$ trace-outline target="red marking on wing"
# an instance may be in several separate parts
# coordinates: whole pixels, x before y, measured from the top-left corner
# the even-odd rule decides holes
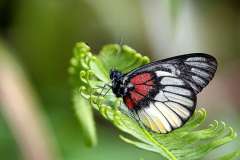
[[[141,95],[134,91],[131,91],[130,93],[132,100],[136,103],[144,98],[145,97]]]
[[[147,96],[149,92],[153,87],[151,86],[146,85],[142,84],[144,85],[135,85],[135,90],[142,95]]]
[[[135,89],[129,92],[130,96],[129,94],[130,97],[126,96],[125,98],[124,96],[124,102],[127,106],[130,109],[134,109],[134,108],[139,101],[143,100],[146,95],[147,97],[151,89],[153,89],[153,86],[151,85],[155,84],[153,82],[151,73],[143,73],[138,75],[137,75],[130,80],[130,84],[131,82],[135,87]]]
[[[143,83],[148,81],[151,80],[152,76],[150,73],[143,73],[138,75],[137,75],[130,80],[131,83],[134,84],[143,84]]]
[[[135,102],[134,104],[133,100],[126,96],[125,98],[124,96],[124,102],[127,106],[129,109],[133,109],[135,106]]]
[[[154,84],[152,80],[148,81],[144,84],[149,85],[153,85]]]
[[[143,96],[133,91],[130,92],[130,97],[126,96],[122,99],[124,99],[124,102],[127,106],[129,110],[134,109],[135,105],[136,107],[137,102],[144,98]]]

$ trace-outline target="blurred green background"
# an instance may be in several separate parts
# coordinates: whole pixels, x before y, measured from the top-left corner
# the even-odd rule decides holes
[[[92,149],[84,146],[79,124],[71,103],[71,89],[69,85],[68,72],[69,60],[72,55],[72,49],[76,42],[81,41],[87,42],[96,54],[103,44],[122,42],[132,47],[141,53],[150,57],[155,60],[179,54],[194,52],[205,52],[213,55],[219,60],[219,68],[213,82],[199,95],[198,106],[204,106],[208,111],[208,121],[216,119],[225,121],[233,127],[239,134],[240,128],[240,76],[239,72],[240,64],[240,5],[238,1],[224,0],[200,1],[188,0],[184,1],[176,0],[134,0],[130,1],[92,0],[0,0],[0,159],[16,160],[29,159],[35,159],[91,160],[122,159],[131,160],[143,158],[149,160],[159,159],[158,155],[137,149],[121,141],[118,137],[119,131],[97,114],[95,115],[98,137],[98,146]],[[207,159],[213,155],[230,151],[240,146],[239,138],[226,147],[211,154]]]

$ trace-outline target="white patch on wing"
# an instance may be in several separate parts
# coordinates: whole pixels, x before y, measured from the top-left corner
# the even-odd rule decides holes
[[[164,94],[162,90],[160,90],[160,91],[154,98],[154,100],[158,101],[163,102],[168,100],[166,96]]]
[[[197,76],[192,76],[192,79],[198,84],[202,87],[206,86],[207,85],[205,81],[201,78]]]
[[[170,109],[164,104],[161,102],[155,102],[155,105],[167,119],[169,123],[170,123],[173,128],[177,128],[181,126],[182,124],[182,120]]]
[[[206,62],[208,60],[204,57],[190,57],[192,58],[187,58],[186,61],[202,61]]]
[[[201,76],[202,77],[209,79],[209,77],[210,75],[206,72],[202,70],[196,68],[192,68],[191,71],[192,72],[196,74]]]
[[[156,123],[161,133],[165,133],[171,131],[171,127],[170,125],[164,116],[156,107],[157,106],[153,106],[155,105],[151,102],[149,107],[143,108],[144,111],[150,116],[151,116],[152,120]],[[164,130],[161,128],[163,125]]]
[[[155,124],[154,123],[150,118],[151,117],[149,117],[141,110],[139,110],[138,113],[140,120],[148,127],[152,129],[152,128],[156,128]]]
[[[206,63],[202,62],[184,62],[184,63],[189,65],[192,66],[198,67],[209,70],[209,68],[215,70],[216,68]]]
[[[194,104],[193,100],[189,99],[189,98],[178,95],[172,93],[164,92],[164,96],[165,94],[167,96],[169,100],[179,103],[185,106],[192,107]]]
[[[171,86],[167,86],[162,90],[165,91],[166,91],[174,93],[183,95],[187,96],[191,96],[191,91],[187,89],[179,87]]]
[[[166,105],[170,108],[181,117],[181,118],[186,119],[190,116],[190,111],[188,110],[184,107],[177,103],[171,102],[165,102]]]
[[[184,81],[180,80],[180,79],[168,77],[165,77],[159,82],[163,85],[179,85],[177,86],[185,85]]]
[[[172,73],[164,71],[157,71],[155,72],[158,77],[165,76],[174,76]]]
[[[167,132],[163,124],[159,122],[158,124],[157,121],[151,117],[151,115],[143,109],[142,109],[138,111],[138,114],[140,118],[141,122],[143,122],[143,124],[152,130],[159,133],[159,132],[161,133],[165,133]]]

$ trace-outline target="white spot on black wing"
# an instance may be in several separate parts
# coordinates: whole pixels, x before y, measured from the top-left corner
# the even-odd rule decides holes
[[[207,82],[201,78],[197,76],[192,76],[192,79],[203,88],[204,87],[207,85]]]
[[[204,57],[189,57],[191,58],[187,58],[186,61],[194,61],[192,62],[197,61],[201,61],[206,62],[208,60]]]
[[[179,86],[184,85],[184,84],[183,80],[177,78],[167,77],[163,77],[161,81],[159,82],[163,85],[178,85]]]
[[[205,71],[197,68],[192,68],[191,71],[192,72],[196,74],[196,75],[200,75],[199,76],[207,79],[212,78],[211,76],[213,75],[211,75]]]
[[[190,107],[194,106],[194,101],[189,98],[179,95],[167,92],[164,92],[164,96],[165,94],[168,98],[170,100],[174,102],[176,102],[188,107]]]
[[[171,73],[166,71],[162,71],[160,70],[155,72],[158,77],[165,76],[175,76]]]
[[[190,90],[188,89],[183,88],[175,86],[167,86],[165,87],[164,87],[163,91],[167,91],[172,93],[179,94],[187,96],[191,96],[192,94]]]

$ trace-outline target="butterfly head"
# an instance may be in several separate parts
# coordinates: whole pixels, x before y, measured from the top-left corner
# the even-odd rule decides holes
[[[116,79],[120,79],[121,78],[123,74],[119,71],[115,69],[111,69],[110,72],[110,79],[112,80]]]
[[[110,78],[112,81],[112,90],[114,94],[118,97],[124,96],[123,95],[123,89],[124,91],[123,84],[123,73],[117,70],[113,69],[110,72]]]

